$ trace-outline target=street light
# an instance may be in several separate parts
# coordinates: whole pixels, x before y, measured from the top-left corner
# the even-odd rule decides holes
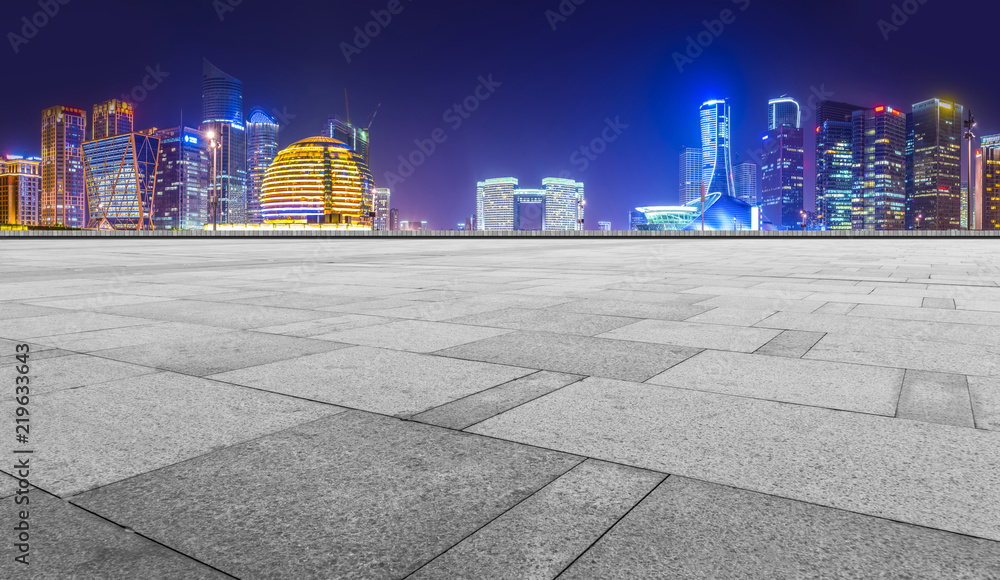
[[[969,142],[968,182],[967,191],[967,229],[970,230],[974,229],[973,209],[973,189],[974,183],[972,177],[973,155],[973,139],[976,137],[972,131],[976,126],[975,119],[970,109],[968,119],[963,123],[966,130],[964,137]]]
[[[916,229],[919,230],[920,228],[920,221],[921,221],[923,217],[922,214],[918,214],[917,218]]]
[[[806,220],[807,218],[806,213],[804,210],[800,210],[801,222],[803,232],[806,228]]]
[[[213,231],[217,231],[217,208],[218,204],[217,183],[217,155],[218,151],[221,147],[221,136],[219,136],[219,141],[216,141],[216,133],[213,131],[209,131],[208,136],[210,140],[210,146],[212,150],[213,158],[212,183],[212,194],[210,200],[212,216]]]

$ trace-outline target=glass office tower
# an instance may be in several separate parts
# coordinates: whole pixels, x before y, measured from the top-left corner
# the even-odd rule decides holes
[[[41,159],[36,157],[26,159],[20,156],[6,156],[0,163],[0,224],[6,224],[28,226],[37,226],[39,218],[38,211],[38,204],[41,187]]]
[[[208,134],[214,134],[214,140],[222,146],[212,153],[215,177],[211,187],[219,201],[217,211],[220,223],[246,224],[247,214],[247,152],[246,131],[243,121],[242,106],[242,83],[234,77],[228,75],[208,61],[203,60],[203,94],[202,98],[203,120],[199,129]]]
[[[98,140],[117,135],[132,133],[134,129],[134,105],[117,99],[113,99],[94,106],[92,114],[92,140]]]
[[[698,147],[683,147],[680,151],[679,176],[679,202],[683,204],[700,199],[704,167],[702,149]]]
[[[852,230],[853,150],[852,146],[853,134],[852,113],[864,109],[864,107],[832,101],[821,101],[817,107],[816,120],[816,211],[818,220],[826,229],[843,230]]]
[[[157,131],[154,135],[161,139],[159,159],[157,166],[157,181],[153,206],[153,221],[155,229],[172,230],[201,230],[209,220],[209,190],[211,170],[211,153],[209,149],[209,141],[204,133],[192,128],[176,127]]]
[[[135,133],[130,133],[87,142],[83,144],[88,203],[90,213],[88,227],[92,229],[108,229],[153,230],[152,211],[156,181],[156,171],[160,142],[157,137]]]
[[[961,227],[961,180],[961,168],[964,107],[959,104],[939,99],[932,99],[913,105],[913,155],[912,164],[913,186],[910,214],[922,215],[920,228],[942,230],[957,229]]]
[[[979,180],[977,209],[980,213],[976,220],[978,226],[984,230],[995,230],[1000,229],[1000,134],[983,137],[981,141],[981,167]]]
[[[737,164],[734,170],[734,181],[736,189],[736,198],[754,207],[758,203],[758,164],[748,161]]]
[[[274,118],[259,108],[254,108],[249,115],[247,122],[247,168],[248,172],[247,191],[247,223],[256,224],[263,223],[261,211],[260,198],[265,174],[278,152],[278,140],[279,126]]]
[[[702,181],[705,185],[705,194],[718,193],[727,196],[734,196],[735,190],[731,158],[730,130],[731,122],[731,114],[729,104],[724,100],[712,100],[703,104],[700,109],[703,166]]]
[[[852,114],[853,130],[852,140],[854,173],[853,177],[852,200],[853,230],[900,230],[905,228],[906,208],[906,115],[900,111],[887,106],[880,106],[870,110],[857,111]]]
[[[87,205],[82,146],[86,137],[87,117],[82,109],[58,106],[42,111],[42,145],[41,158],[42,186],[39,204],[41,226],[83,228],[87,226]]]
[[[769,129],[763,140],[762,182],[760,206],[763,214],[783,229],[796,229],[802,226],[804,204],[804,135],[801,126],[801,115],[798,103],[791,98],[783,97],[769,101]]]

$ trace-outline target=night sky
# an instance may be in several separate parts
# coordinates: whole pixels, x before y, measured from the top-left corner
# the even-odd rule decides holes
[[[700,146],[698,108],[705,99],[729,98],[733,109],[734,158],[752,159],[766,128],[768,98],[789,94],[805,106],[814,91],[829,98],[867,106],[884,104],[909,112],[912,104],[934,97],[958,100],[977,115],[980,136],[1000,131],[1000,81],[992,58],[1000,7],[995,0],[706,0],[682,2],[658,0],[397,0],[402,10],[385,26],[370,25],[378,34],[347,63],[342,43],[355,43],[356,32],[393,3],[388,0],[267,1],[250,0],[47,0],[67,3],[15,53],[7,33],[21,33],[22,19],[40,11],[38,0],[2,0],[4,79],[0,153],[39,155],[41,109],[58,104],[85,108],[130,91],[145,80],[148,68],[169,74],[137,104],[136,128],[165,127],[201,122],[201,57],[244,81],[245,111],[256,105],[278,114],[281,147],[318,133],[330,113],[345,114],[344,89],[349,90],[351,120],[364,125],[380,101],[383,105],[372,127],[372,170],[380,186],[418,146],[439,128],[447,138],[404,182],[393,184],[393,203],[404,220],[427,220],[433,229],[450,229],[474,211],[476,180],[514,175],[525,188],[539,187],[543,177],[564,175],[587,183],[587,229],[596,229],[598,220],[611,220],[616,229],[625,228],[629,208],[677,203],[677,150],[684,145]],[[727,8],[733,16],[703,53],[679,71],[674,57]],[[475,94],[480,77],[490,77],[500,85],[465,119],[445,112]],[[806,206],[813,206],[813,115],[806,110]],[[585,169],[579,151],[603,134],[617,137]],[[619,132],[604,131],[608,119],[628,126]],[[880,28],[879,20],[892,24],[895,4],[897,29]]]

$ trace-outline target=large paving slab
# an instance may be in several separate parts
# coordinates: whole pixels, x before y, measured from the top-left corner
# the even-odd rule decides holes
[[[134,377],[156,373],[157,369],[139,365],[126,363],[83,354],[70,353],[63,356],[49,358],[42,355],[58,351],[49,350],[29,355],[27,378],[31,394],[36,395]],[[14,385],[16,377],[21,376],[15,367],[13,358],[3,357],[4,365],[0,373],[0,377],[5,385]]]
[[[13,559],[21,554],[9,540],[0,544],[0,576],[7,579],[30,578],[34,580],[100,579],[125,578],[160,580],[170,580],[180,578],[195,580],[221,580],[229,576],[57,498],[34,489],[29,494],[29,565],[18,564]],[[3,522],[13,527],[23,506],[15,505],[13,501],[3,501],[0,510]]]
[[[5,320],[0,327],[0,336],[11,340],[22,341],[53,335],[68,334],[107,329],[144,325],[150,323],[148,319],[91,312],[72,312],[62,311],[58,314]]]
[[[218,380],[289,395],[390,415],[412,415],[532,373],[532,369],[463,360],[361,346],[213,375]]]
[[[960,428],[646,384],[588,378],[474,426],[468,431],[586,456],[911,523],[1000,541],[1000,513],[991,508],[1000,501],[1000,433]]]
[[[679,477],[670,477],[577,561],[559,578],[582,580],[597,578],[617,580],[676,578],[709,578],[721,580],[762,580],[804,578],[852,580],[862,578],[933,580],[946,578],[974,580],[1000,577],[1000,543],[943,532]]]
[[[1000,374],[1000,344],[976,346],[933,340],[921,340],[915,337],[902,337],[892,338],[881,336],[827,333],[803,358],[861,364],[914,369],[934,372],[988,376]]]
[[[175,301],[105,308],[102,312],[124,316],[194,324],[203,324],[235,329],[246,329],[307,320],[329,317],[328,313],[309,310],[240,304],[223,303],[192,300]],[[47,334],[58,334],[52,331]]]
[[[896,416],[900,418],[971,428],[975,426],[973,410],[967,376],[911,370],[907,370],[904,378]]]
[[[643,320],[598,336],[604,338],[642,342],[742,352],[753,352],[781,333],[775,330],[713,324],[701,324],[690,322],[681,322],[657,320]]]
[[[343,411],[339,408],[174,373],[161,373],[36,396],[31,399],[32,483],[50,492],[66,496],[185,460],[219,448]],[[3,417],[13,417],[13,401],[0,402]],[[2,448],[9,458],[12,442],[5,439]]]
[[[972,405],[975,424],[977,428],[1000,431],[1000,377],[967,377]]]
[[[402,578],[514,507],[579,463],[579,457],[355,411],[271,435],[75,497],[77,504],[228,573],[244,578]]]
[[[479,314],[456,318],[447,322],[517,330],[527,330],[592,336],[637,322],[634,318],[585,314],[562,311],[551,308],[540,310],[517,308],[511,308]]]
[[[508,330],[449,323],[442,323],[419,320],[399,320],[391,323],[339,331],[315,336],[315,339],[413,352],[428,353],[513,332]]]
[[[599,376],[626,380],[643,381],[700,352],[695,348],[549,333],[517,332],[441,351],[436,354],[444,356],[576,374]]]
[[[175,340],[189,340],[193,338],[200,338],[233,331],[231,329],[205,325],[171,322],[147,321],[150,323],[142,325],[40,337],[38,341],[59,348],[83,353],[124,347],[167,342]]]

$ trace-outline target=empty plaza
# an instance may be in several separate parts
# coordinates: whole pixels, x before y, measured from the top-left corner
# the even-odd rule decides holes
[[[400,239],[0,239],[0,355],[3,380],[0,481],[2,578],[591,579],[1000,578],[1000,246],[996,240],[939,238],[899,239],[598,239]],[[15,523],[30,521],[30,569],[16,564]],[[28,440],[14,439],[19,407],[31,412]],[[30,378],[30,402],[14,398],[19,376]],[[30,450],[30,474],[16,470],[17,450]]]

